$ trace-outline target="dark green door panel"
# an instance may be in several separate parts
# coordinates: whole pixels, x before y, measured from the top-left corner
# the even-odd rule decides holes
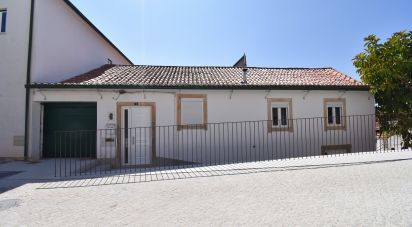
[[[96,139],[97,117],[97,107],[96,103],[45,103],[44,106],[43,142],[43,158],[61,157],[82,158],[96,158]]]

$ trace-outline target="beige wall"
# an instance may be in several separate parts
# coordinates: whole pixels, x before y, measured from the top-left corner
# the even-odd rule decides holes
[[[12,139],[16,136],[20,137],[24,136],[25,98],[26,69],[27,65],[29,28],[30,0],[0,0],[0,9],[7,9],[7,28],[6,33],[0,33],[0,94],[0,157],[16,157],[21,158],[23,155],[23,145],[15,146]]]

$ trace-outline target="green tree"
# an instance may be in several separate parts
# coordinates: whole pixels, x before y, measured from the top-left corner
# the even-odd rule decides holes
[[[381,126],[385,129],[386,133],[401,135],[403,142],[403,147],[406,148],[412,147],[412,31],[402,31],[393,34],[387,41],[382,43],[375,35],[371,35],[365,38],[365,50],[357,55],[353,60],[354,65],[361,77],[362,81],[370,86],[370,92],[375,95],[375,99],[377,103],[377,118]]]

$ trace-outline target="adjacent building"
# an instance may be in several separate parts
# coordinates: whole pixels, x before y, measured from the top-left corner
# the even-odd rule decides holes
[[[33,148],[30,142],[37,139],[37,134],[24,133],[29,131],[31,119],[38,117],[30,114],[36,106],[32,106],[32,95],[25,85],[34,82],[58,82],[102,65],[109,61],[116,64],[131,64],[130,60],[111,42],[70,2],[65,0],[0,0],[0,75],[1,79],[0,88],[0,148],[0,157],[20,158],[29,157],[29,151]]]

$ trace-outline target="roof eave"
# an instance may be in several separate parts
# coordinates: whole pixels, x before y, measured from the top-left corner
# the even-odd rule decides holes
[[[183,89],[216,90],[345,90],[368,91],[370,86],[364,85],[348,86],[326,85],[325,86],[319,85],[232,85],[228,86],[222,85],[179,85],[173,86],[169,85],[165,86],[153,85],[133,85],[135,84],[127,85],[101,85],[79,84],[30,84],[25,86],[29,88],[48,89]]]

